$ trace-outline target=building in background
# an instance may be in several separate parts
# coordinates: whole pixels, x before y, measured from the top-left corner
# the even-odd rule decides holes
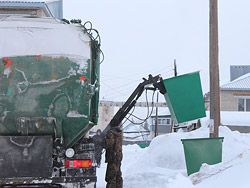
[[[102,132],[107,126],[113,117],[115,112],[115,107],[114,105],[110,105],[108,102],[104,101],[99,101],[98,110],[99,117],[98,118],[98,124],[91,129],[91,134],[95,133],[98,129],[101,129]]]
[[[230,68],[230,81],[232,81],[248,73],[250,73],[250,65],[231,65]]]
[[[250,111],[250,73],[248,73],[220,87],[221,91],[221,111]]]
[[[99,102],[99,106],[98,110],[99,114],[98,122],[97,126],[94,126],[91,130],[91,132],[96,132],[97,128],[98,129],[104,130],[111,120],[115,114],[117,110],[123,106],[125,102],[118,102],[112,101],[100,100]],[[139,111],[142,116],[140,117],[145,117],[145,116],[147,113],[148,106],[152,108],[152,104],[151,103],[143,102],[137,102],[135,105],[135,107],[139,107],[140,109]],[[160,103],[155,103],[154,105],[162,108],[166,108],[167,106],[166,102],[158,102]],[[137,114],[135,115],[139,115],[137,113],[138,111],[136,110],[133,112]]]
[[[221,111],[250,111],[250,66],[231,66],[230,69],[230,75],[231,81],[226,84],[222,85],[220,88],[220,93]],[[210,95],[208,93],[204,95],[204,97],[206,110],[209,110]]]
[[[19,16],[24,16],[45,17],[53,17],[57,19],[62,19],[63,17],[63,4],[62,0],[3,0],[5,1],[0,0],[0,19],[7,16],[14,16],[12,15]]]
[[[221,111],[220,116],[221,114],[221,125],[227,127],[233,131],[238,131],[242,133],[249,133],[250,131],[250,112],[229,111]],[[210,113],[208,110],[206,113],[206,117],[202,118],[201,119],[201,125],[205,127],[208,127],[210,123]]]
[[[157,131],[158,129],[158,134],[156,135],[160,135],[164,134],[172,132],[171,131],[171,115],[158,115],[158,126]],[[151,124],[150,128],[151,138],[155,137],[156,116],[154,115],[155,116],[151,116]]]
[[[145,128],[143,124],[137,124],[131,123],[127,125],[123,128],[123,140],[126,141],[147,141],[151,140],[150,135],[150,131]]]
[[[170,112],[168,108],[159,108],[158,111],[158,120],[157,135],[161,135],[163,134],[170,133],[171,131],[171,125],[172,123],[171,116]],[[155,137],[156,119],[156,114],[154,114],[151,116],[150,129],[150,134],[151,138],[153,138]]]

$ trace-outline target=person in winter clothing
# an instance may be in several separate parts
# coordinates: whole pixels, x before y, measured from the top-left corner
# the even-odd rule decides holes
[[[100,167],[101,161],[101,157],[103,148],[100,144],[96,144],[95,151],[95,158],[97,163],[97,167]],[[99,130],[98,128],[97,133],[94,137],[93,135],[93,139],[97,142],[102,139],[101,137],[101,133],[102,133],[100,129]]]
[[[105,162],[108,163],[107,165],[105,181],[107,182],[106,188],[122,188],[123,186],[123,182],[121,169],[122,153],[122,148],[123,134],[121,130],[117,127],[111,127],[111,128],[108,132],[105,139],[105,145],[106,153],[105,158],[106,156]]]

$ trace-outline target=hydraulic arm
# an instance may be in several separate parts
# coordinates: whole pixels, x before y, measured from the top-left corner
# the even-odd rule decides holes
[[[165,94],[166,92],[165,88],[162,82],[162,77],[159,75],[158,75],[154,77],[151,75],[149,75],[148,79],[143,78],[144,81],[137,86],[137,87],[130,96],[124,104],[117,112],[112,119],[108,125],[104,130],[102,136],[103,134],[103,138],[111,128],[111,127],[115,127],[120,125],[123,120],[130,111],[135,105],[137,101],[140,97],[144,91],[145,89],[156,90],[158,89],[162,94]],[[147,87],[150,86],[152,87]]]
[[[149,75],[148,79],[143,78],[144,81],[137,86],[137,87],[124,104],[118,111],[114,116],[108,125],[102,133],[102,138],[100,143],[106,150],[105,162],[107,163],[106,175],[105,179],[107,183],[107,188],[112,188],[114,187],[119,188],[123,188],[123,182],[121,169],[122,153],[122,147],[123,137],[120,125],[126,116],[135,105],[137,101],[146,89],[155,90],[159,90],[163,94],[167,93],[166,92],[165,88],[162,82],[162,78],[159,75],[154,77],[151,75]]]

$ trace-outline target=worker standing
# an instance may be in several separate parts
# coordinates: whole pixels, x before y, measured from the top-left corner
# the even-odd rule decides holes
[[[106,188],[122,188],[123,186],[123,182],[121,169],[122,153],[122,144],[123,136],[122,132],[118,126],[114,127],[111,127],[106,136],[105,142],[106,156],[105,162],[107,163],[107,167],[105,180],[107,184]]]
[[[97,167],[99,168],[101,164],[101,157],[103,148],[100,144],[96,144],[95,151],[95,158],[97,163]],[[98,129],[95,136],[93,136],[93,139],[98,142],[101,138],[101,129]]]

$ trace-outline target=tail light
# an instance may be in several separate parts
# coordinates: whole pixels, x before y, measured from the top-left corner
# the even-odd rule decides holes
[[[91,168],[92,166],[92,161],[90,160],[65,160],[65,168]]]

